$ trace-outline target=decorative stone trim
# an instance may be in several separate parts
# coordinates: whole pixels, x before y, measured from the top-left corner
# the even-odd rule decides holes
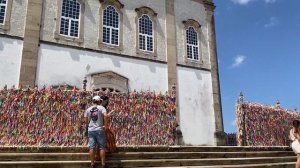
[[[203,65],[204,63],[202,53],[202,48],[201,39],[204,38],[201,29],[201,25],[196,21],[192,19],[188,19],[188,20],[182,22],[184,25],[184,30],[183,30],[185,50],[184,60],[185,64],[191,66],[195,67],[199,67]],[[193,27],[196,32],[197,32],[198,36],[197,35],[198,39],[199,50],[198,52],[199,60],[196,60],[188,59],[187,54],[187,42],[186,44],[187,39],[186,35],[186,31],[189,27]]]
[[[93,48],[87,47],[78,46],[60,43],[50,41],[40,40],[41,44],[45,44],[54,46],[65,47],[79,50],[84,51],[94,52],[98,53],[107,54],[111,54],[109,55],[125,58],[137,59],[139,60],[151,62],[158,63],[164,65],[165,65],[169,62],[164,61],[166,60],[152,59],[147,59],[143,57],[138,57],[134,55],[130,55],[121,53],[119,53],[108,51],[101,50]],[[12,36],[8,36],[6,37],[10,37]],[[24,38],[19,38],[22,39]],[[3,36],[2,34],[1,36]]]
[[[191,1],[197,2],[201,4],[205,3],[202,1],[206,1],[204,0],[193,0]]]
[[[112,51],[110,52],[120,53],[123,49],[123,13],[122,8],[123,10],[124,5],[117,0],[99,0],[101,4],[99,9],[100,19],[99,24],[100,22],[99,29],[99,35],[98,44],[100,49],[106,49]],[[119,15],[119,45],[110,45],[103,42],[103,14],[104,10],[109,6],[113,6],[117,11]]]
[[[91,90],[96,89],[108,88],[112,88],[113,90],[117,90],[124,93],[128,92],[129,86],[128,84],[129,82],[128,78],[125,77],[112,71],[106,71],[108,72],[103,72],[91,74],[88,76],[90,83],[88,84],[92,87],[90,87]]]
[[[212,0],[192,0],[192,1],[205,5],[205,8],[209,7],[210,9],[211,7],[212,12],[215,8],[214,3],[213,4]]]
[[[156,29],[157,25],[157,14],[155,11],[148,7],[142,6],[144,7],[136,8],[135,10],[137,13],[135,21],[136,23],[136,51],[138,56],[150,59],[156,59],[157,55],[157,33]],[[139,18],[143,15],[148,15],[153,24],[153,52],[144,51],[139,49]]]
[[[206,11],[209,11],[214,12],[216,5],[215,7],[214,3],[207,0],[204,0],[204,6]]]
[[[54,38],[58,41],[63,40],[61,41],[72,42],[79,44],[82,44],[84,41],[84,20],[85,4],[86,0],[78,0],[76,1],[80,3],[80,12],[79,29],[79,38],[77,38],[67,37],[60,34],[61,15],[62,11],[62,4],[63,0],[57,0],[57,8],[58,6],[56,17],[56,27],[54,33]]]
[[[5,14],[4,23],[2,24],[0,24],[0,30],[7,31],[10,29],[10,21],[12,8],[13,0],[7,0],[7,4]]]

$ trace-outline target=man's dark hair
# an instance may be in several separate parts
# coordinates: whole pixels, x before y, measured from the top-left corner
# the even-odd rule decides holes
[[[101,99],[104,100],[108,100],[110,98],[107,96],[101,96]]]
[[[293,120],[293,123],[292,123],[294,127],[298,127],[300,125],[300,121],[298,120]]]

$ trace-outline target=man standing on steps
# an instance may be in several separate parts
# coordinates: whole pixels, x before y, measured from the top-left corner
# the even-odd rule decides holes
[[[94,96],[93,99],[93,106],[89,107],[85,112],[84,116],[86,119],[87,126],[86,130],[88,138],[88,145],[90,150],[89,151],[91,162],[91,168],[96,168],[95,163],[95,152],[96,144],[97,142],[99,149],[100,147],[100,155],[102,166],[103,168],[106,167],[105,164],[105,151],[106,143],[104,127],[104,119],[108,117],[107,116],[106,110],[101,104],[102,99],[98,96]]]

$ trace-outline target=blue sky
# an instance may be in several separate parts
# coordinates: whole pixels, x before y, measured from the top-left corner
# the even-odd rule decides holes
[[[253,101],[271,105],[275,105],[277,100],[279,100],[283,108],[289,109],[300,108],[300,12],[299,8],[300,4],[300,0],[214,0],[216,6],[217,6],[215,15],[220,78],[222,99],[223,116],[225,132],[236,132],[235,119],[235,104],[239,94],[242,90],[247,101]]]

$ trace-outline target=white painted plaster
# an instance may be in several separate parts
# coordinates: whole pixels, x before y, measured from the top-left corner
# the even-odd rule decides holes
[[[215,124],[213,104],[212,84],[211,76],[210,72],[199,70],[180,67],[177,67],[178,79],[179,102],[180,118],[180,122],[181,130],[183,134],[183,139],[185,144],[196,145],[214,145],[214,140]]]
[[[10,87],[13,85],[18,85],[20,70],[21,62],[21,58],[23,42],[21,40],[11,39],[3,37],[1,37],[0,40],[0,87],[2,87],[6,84]]]
[[[39,51],[38,69],[37,74],[37,80],[39,87],[53,85],[61,85],[66,84],[73,85],[79,88],[82,88],[82,82],[85,76],[96,73],[108,71],[112,71],[121,75],[129,79],[129,90],[149,90],[159,92],[163,92],[167,91],[167,65],[159,63],[152,62],[129,58],[122,57],[95,52],[86,51],[55,46],[42,44]]]

